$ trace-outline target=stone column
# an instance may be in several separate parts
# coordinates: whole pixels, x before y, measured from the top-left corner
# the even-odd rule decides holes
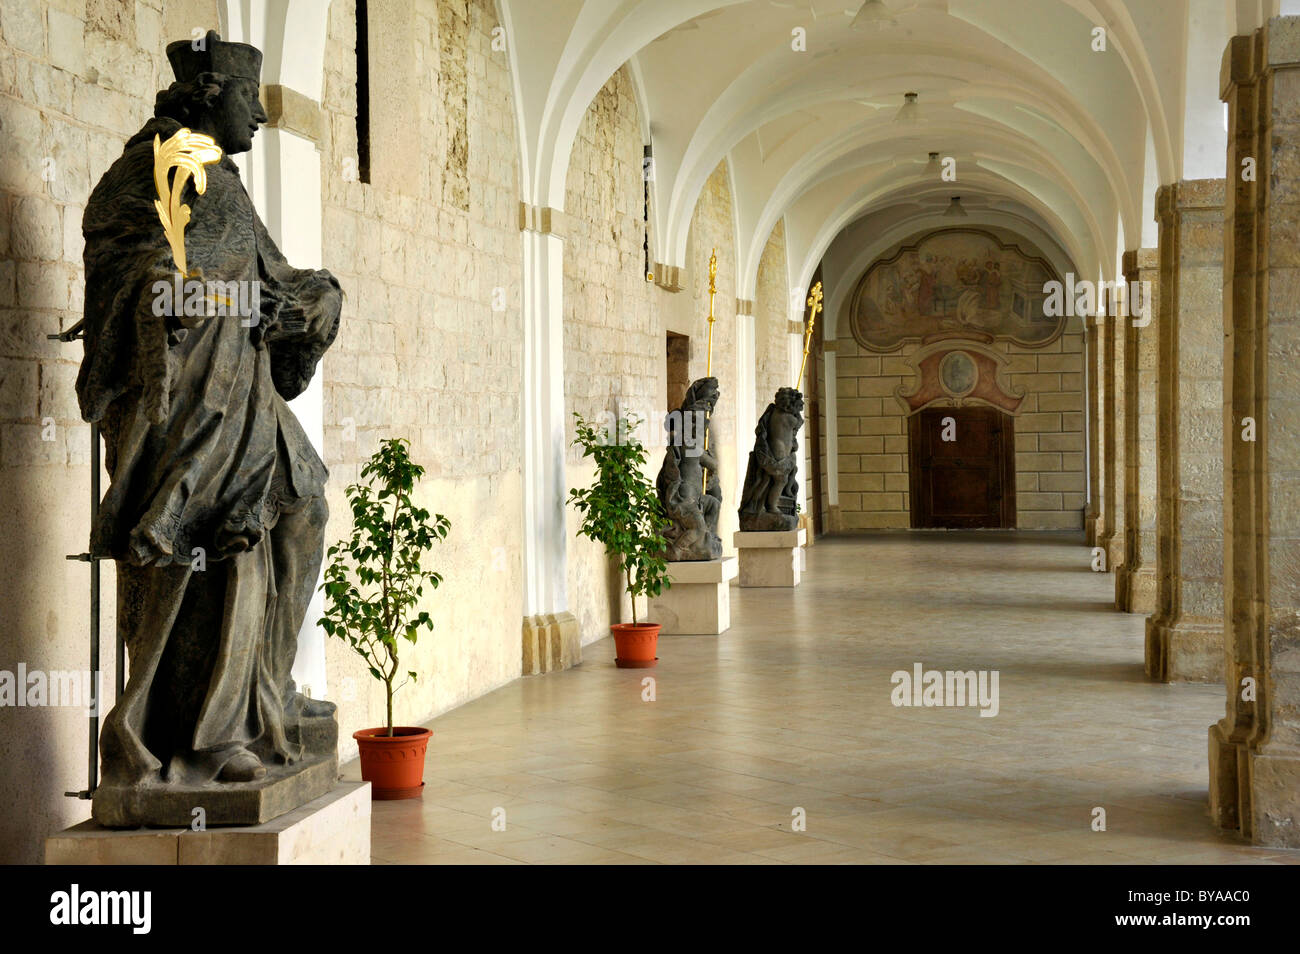
[[[1123,563],[1123,553],[1125,514],[1122,488],[1124,469],[1122,432],[1124,416],[1124,345],[1123,328],[1125,320],[1116,316],[1114,307],[1105,307],[1106,314],[1098,318],[1102,328],[1103,375],[1102,382],[1102,408],[1103,432],[1101,436],[1103,473],[1102,478],[1104,529],[1096,544],[1105,551],[1107,570],[1117,571]]]
[[[524,347],[523,364],[523,463],[525,542],[523,557],[525,588],[525,616],[522,622],[521,647],[522,673],[527,674],[563,669],[581,662],[581,636],[577,619],[567,606],[567,535],[564,510],[566,495],[564,465],[566,439],[563,382],[563,214],[554,209],[520,204],[520,225],[524,267],[523,286]]]
[[[1087,376],[1089,475],[1089,502],[1085,517],[1086,544],[1090,548],[1095,547],[1106,532],[1106,513],[1103,499],[1104,489],[1104,463],[1102,455],[1104,449],[1103,424],[1101,419],[1103,387],[1100,362],[1104,349],[1099,345],[1100,329],[1095,323],[1088,323],[1085,329],[1086,361]]]
[[[827,477],[827,510],[823,528],[826,533],[835,533],[841,531],[839,498],[838,445],[838,420],[837,339],[823,340],[825,413],[826,427],[826,438],[822,451],[825,462]]]
[[[1156,576],[1156,454],[1157,329],[1153,320],[1159,308],[1158,249],[1148,248],[1125,252],[1123,259],[1124,278],[1128,285],[1129,316],[1125,324],[1125,405],[1124,432],[1125,462],[1124,493],[1126,518],[1124,530],[1124,560],[1116,575],[1116,606],[1123,612],[1150,614],[1155,610]]]
[[[1226,715],[1209,730],[1210,811],[1215,823],[1261,845],[1300,848],[1300,464],[1300,438],[1295,423],[1300,414],[1300,377],[1296,371],[1300,340],[1300,249],[1296,226],[1300,211],[1300,17],[1273,18],[1251,37],[1234,37],[1225,56],[1221,85],[1230,116],[1223,281],[1224,299],[1224,554]]]
[[[1158,344],[1157,569],[1156,612],[1147,623],[1146,672],[1151,678],[1168,682],[1217,681],[1223,678],[1223,488],[1222,355],[1223,209],[1224,179],[1187,180],[1161,188],[1155,199],[1160,230],[1160,313],[1156,323]]]

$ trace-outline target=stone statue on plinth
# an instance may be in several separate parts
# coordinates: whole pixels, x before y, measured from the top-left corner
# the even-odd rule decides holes
[[[764,532],[796,530],[799,522],[796,506],[798,492],[797,471],[797,433],[803,423],[804,400],[800,390],[784,387],[779,389],[756,426],[754,447],[750,453],[739,511],[739,529],[744,532]]]
[[[326,469],[286,402],[305,390],[338,331],[342,290],[329,271],[294,268],[284,259],[254,209],[230,154],[247,151],[266,115],[259,101],[261,51],[208,33],[202,40],[175,42],[166,49],[177,80],[158,94],[154,114],[97,184],[83,214],[85,277],[84,358],[76,385],[83,418],[100,424],[111,482],[92,532],[91,553],[117,562],[117,626],[129,652],[129,680],[101,730],[102,779],[92,798],[94,820],[111,827],[190,826],[201,808],[205,824],[258,824],[327,793],[337,781],[335,706],[297,693],[291,674],[300,629],[317,583],[323,552]]]
[[[713,452],[708,449],[709,421],[720,395],[717,378],[706,377],[697,380],[689,387],[680,408],[667,416],[666,426],[668,447],[657,480],[658,497],[671,523],[662,533],[668,541],[666,559],[671,562],[716,560],[722,556],[722,545],[717,529],[721,505],[720,483],[716,475],[717,461]]]

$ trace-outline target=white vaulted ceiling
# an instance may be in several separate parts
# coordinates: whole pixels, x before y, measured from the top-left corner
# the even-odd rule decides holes
[[[1083,276],[1112,277],[1119,253],[1149,241],[1152,197],[1157,186],[1183,177],[1185,154],[1199,176],[1223,153],[1217,58],[1231,34],[1252,29],[1277,3],[1257,0],[884,0],[895,24],[851,29],[859,0],[499,0],[513,47],[526,196],[534,203],[562,208],[568,156],[578,124],[594,96],[617,69],[628,63],[654,150],[653,242],[656,261],[683,267],[693,206],[710,174],[722,160],[728,161],[735,205],[738,296],[753,297],[759,258],[773,226],[784,218],[791,285],[803,286],[838,236],[862,249],[865,238],[951,222],[940,217],[953,195],[960,195],[973,223],[1015,228],[1061,253]],[[957,182],[944,182],[926,166],[929,151],[957,160]],[[908,91],[919,93],[920,117],[914,124],[894,121]],[[1093,29],[1106,28],[1106,51],[1093,52]],[[795,30],[804,30],[806,51],[792,49]],[[843,251],[827,259],[851,263],[855,256]]]

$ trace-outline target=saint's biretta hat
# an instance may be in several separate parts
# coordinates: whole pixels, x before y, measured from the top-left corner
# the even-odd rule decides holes
[[[217,31],[209,30],[202,39],[177,41],[167,45],[166,52],[178,82],[187,82],[196,78],[200,73],[209,72],[248,79],[259,82],[263,55],[258,49],[248,44],[222,41]]]

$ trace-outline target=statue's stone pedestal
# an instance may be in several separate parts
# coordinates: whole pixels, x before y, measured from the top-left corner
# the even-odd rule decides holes
[[[802,548],[806,541],[806,530],[755,532],[738,531],[732,537],[739,554],[739,585],[743,587],[795,587],[800,583],[802,568]]]
[[[718,635],[730,628],[730,581],[738,576],[739,568],[737,557],[725,557],[719,560],[671,562],[667,564],[671,586],[649,603],[650,620],[661,624],[661,633],[668,635]]]
[[[89,820],[46,839],[45,862],[50,865],[201,865],[370,864],[371,791],[369,782],[339,782],[331,792],[267,823],[245,827],[209,828],[201,832],[185,828],[119,830],[105,828]]]
[[[338,780],[337,721],[332,710],[328,715],[304,718],[287,730],[290,741],[304,745],[303,759],[292,765],[269,765],[266,777],[254,782],[228,784],[215,781],[192,787],[158,785],[117,785],[101,783],[94,796],[92,814],[96,822],[107,827],[133,828],[142,819],[157,827],[187,828],[195,819],[195,809],[201,808],[207,827],[262,825],[332,792]]]

